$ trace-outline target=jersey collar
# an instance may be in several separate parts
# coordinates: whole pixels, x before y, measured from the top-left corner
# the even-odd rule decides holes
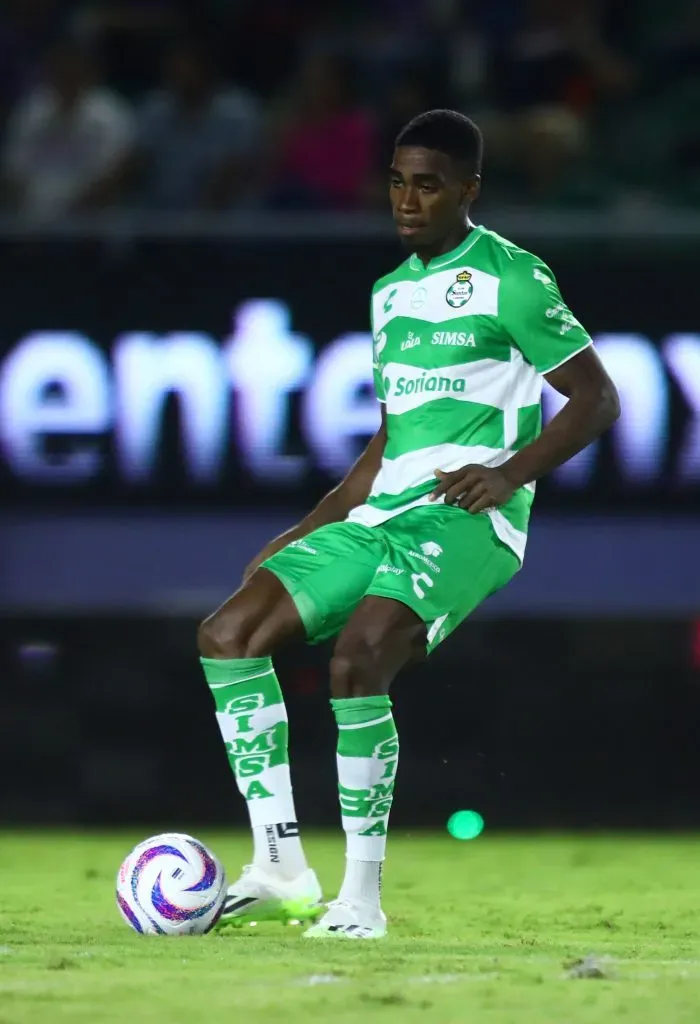
[[[433,259],[425,267],[416,253],[412,254],[409,261],[410,269],[418,272],[443,268],[459,260],[474,246],[485,230],[483,226],[476,226],[470,223],[471,230],[464,240],[458,247],[447,253]]]

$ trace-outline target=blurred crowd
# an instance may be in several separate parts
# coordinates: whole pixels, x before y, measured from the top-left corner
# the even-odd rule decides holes
[[[179,211],[261,208],[271,210],[348,210],[380,208],[385,201],[387,171],[395,132],[414,114],[432,106],[449,106],[471,114],[482,127],[486,140],[485,195],[493,202],[602,207],[634,201],[692,204],[700,199],[700,0],[492,0],[480,5],[457,0],[237,0],[4,0],[0,17],[0,113],[3,135],[0,165],[3,207],[42,219],[110,207]]]

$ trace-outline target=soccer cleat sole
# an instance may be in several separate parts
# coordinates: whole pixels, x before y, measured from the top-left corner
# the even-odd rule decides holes
[[[262,901],[255,899],[248,899],[245,903],[243,898],[227,913],[222,913],[213,929],[217,931],[239,929],[254,923],[274,921],[286,925],[293,925],[303,923],[312,923],[320,917],[325,908],[323,904],[311,903],[307,900],[274,900]]]
[[[311,927],[304,932],[304,938],[323,941],[328,940],[358,941],[363,940],[378,941],[386,937],[386,930],[382,931],[358,925],[351,925],[347,926],[335,925],[327,928]]]

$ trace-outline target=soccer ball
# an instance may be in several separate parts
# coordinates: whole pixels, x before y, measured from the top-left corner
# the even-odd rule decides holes
[[[221,863],[201,842],[185,834],[165,833],[147,839],[135,847],[122,863],[117,876],[116,896],[118,907],[125,921],[136,931],[143,934],[176,935],[204,934],[214,925],[221,911],[226,894],[226,877]]]

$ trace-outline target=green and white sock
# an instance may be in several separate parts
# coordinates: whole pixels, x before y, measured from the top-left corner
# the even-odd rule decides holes
[[[338,726],[337,766],[342,823],[346,834],[346,850],[347,862],[344,882],[339,895],[341,899],[361,900],[379,905],[382,863],[386,852],[387,829],[398,762],[399,742],[388,695],[364,698],[334,699],[331,703]]]
[[[239,790],[246,800],[254,839],[254,863],[265,870],[291,878],[297,877],[307,866],[300,839],[293,797],[288,754],[288,718],[282,694],[271,657],[243,659],[200,659],[207,682],[215,701],[217,721],[224,741],[229,762]]]

